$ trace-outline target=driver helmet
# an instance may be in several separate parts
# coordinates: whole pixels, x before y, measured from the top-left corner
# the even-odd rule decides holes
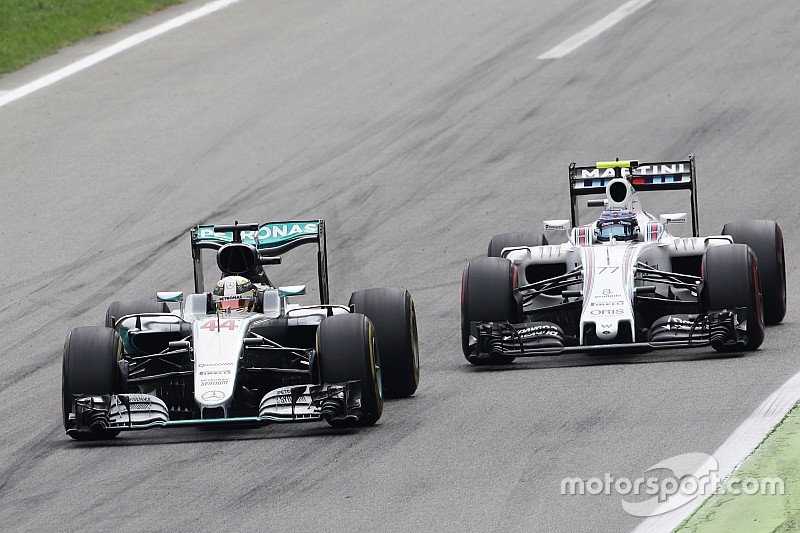
[[[256,299],[256,288],[250,280],[241,276],[230,276],[222,278],[218,281],[212,293],[211,298],[215,305],[218,312],[234,312],[243,313],[251,311],[254,308]]]
[[[609,242],[612,236],[616,241],[629,241],[638,239],[639,230],[636,215],[633,211],[627,210],[610,210],[602,213],[596,224],[596,231],[597,239],[602,242]]]

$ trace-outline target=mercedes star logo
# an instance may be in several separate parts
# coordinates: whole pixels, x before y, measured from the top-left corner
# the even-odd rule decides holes
[[[223,392],[215,390],[211,390],[213,391],[208,391],[202,394],[202,399],[206,401],[217,401],[222,400],[225,396]]]

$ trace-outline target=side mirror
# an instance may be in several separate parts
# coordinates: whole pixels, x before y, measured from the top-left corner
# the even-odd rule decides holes
[[[659,220],[662,225],[673,224],[683,224],[687,223],[687,213],[669,213],[660,215]]]
[[[280,298],[284,298],[290,296],[298,296],[305,295],[306,289],[306,285],[297,285],[293,286],[284,286],[278,288]]]
[[[183,292],[177,291],[164,291],[160,292],[157,292],[157,301],[166,303],[167,302],[178,303],[183,301],[184,296]]]

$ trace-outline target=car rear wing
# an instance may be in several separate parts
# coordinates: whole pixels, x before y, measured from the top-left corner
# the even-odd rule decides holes
[[[571,210],[571,223],[573,228],[579,226],[579,218],[578,201],[581,196],[606,193],[606,186],[612,179],[620,177],[628,179],[635,191],[684,190],[690,191],[690,197],[692,217],[692,233],[695,237],[699,236],[695,164],[695,157],[691,154],[687,160],[649,163],[641,163],[635,160],[625,161],[599,162],[592,166],[577,166],[575,162],[570,163],[569,170]]]
[[[321,304],[325,305],[329,304],[329,296],[326,233],[324,219],[316,220],[282,221],[259,224],[209,225],[197,225],[191,229],[191,240],[194,269],[195,292],[200,293],[204,292],[204,281],[202,255],[202,249],[218,250],[229,243],[240,242],[253,246],[263,256],[276,256],[303,245],[316,243],[318,247],[317,266]]]

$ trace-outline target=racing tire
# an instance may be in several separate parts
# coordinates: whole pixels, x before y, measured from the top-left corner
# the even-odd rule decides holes
[[[547,244],[545,237],[541,233],[527,232],[515,232],[495,235],[489,242],[487,256],[490,257],[501,257],[502,250],[507,247],[522,246],[539,246]]]
[[[749,220],[725,224],[721,233],[733,237],[735,243],[747,244],[755,253],[758,261],[758,267],[761,277],[764,308],[764,321],[766,325],[779,324],[783,319],[787,311],[786,290],[786,276],[783,238],[781,229],[776,222],[768,220]]]
[[[166,303],[145,299],[130,299],[112,302],[109,306],[105,317],[105,327],[113,328],[116,320],[123,316],[135,314],[152,313],[169,313],[169,309]]]
[[[380,357],[383,392],[385,398],[399,398],[412,396],[417,389],[419,382],[419,354],[417,324],[413,299],[407,290],[399,288],[375,288],[353,292],[348,303],[355,312],[366,315],[373,324],[377,338]]]
[[[516,290],[516,267],[507,259],[495,257],[480,257],[470,261],[463,271],[461,298],[461,321],[462,351],[469,362],[476,365],[511,363],[516,357],[493,354],[487,358],[476,358],[472,356],[469,343],[471,322],[499,322],[520,323],[523,315],[521,297]]]
[[[744,349],[748,351],[756,350],[763,342],[765,334],[762,295],[758,263],[755,253],[744,243],[711,247],[705,252],[702,262],[702,274],[704,285],[702,296],[702,307],[705,312],[713,310],[729,309],[740,307],[747,307],[747,321],[746,330],[748,339]],[[740,351],[736,345],[711,345],[714,349],[721,352]]]
[[[377,340],[373,324],[365,315],[357,313],[330,316],[323,320],[317,330],[317,347],[315,360],[317,365],[321,383],[339,383],[354,380],[361,381],[361,417],[351,425],[358,426],[372,426],[380,418],[383,410],[383,400],[381,384],[381,371]],[[339,425],[329,421],[332,426]]]
[[[119,391],[119,369],[118,364],[122,349],[121,337],[114,329],[100,326],[89,326],[74,328],[67,337],[63,351],[62,382],[62,412],[65,431],[72,429],[68,416],[72,411],[73,395],[98,395],[113,394]],[[120,431],[116,430],[96,431],[82,430],[79,432],[73,431],[68,434],[76,440],[102,440],[116,437]]]

